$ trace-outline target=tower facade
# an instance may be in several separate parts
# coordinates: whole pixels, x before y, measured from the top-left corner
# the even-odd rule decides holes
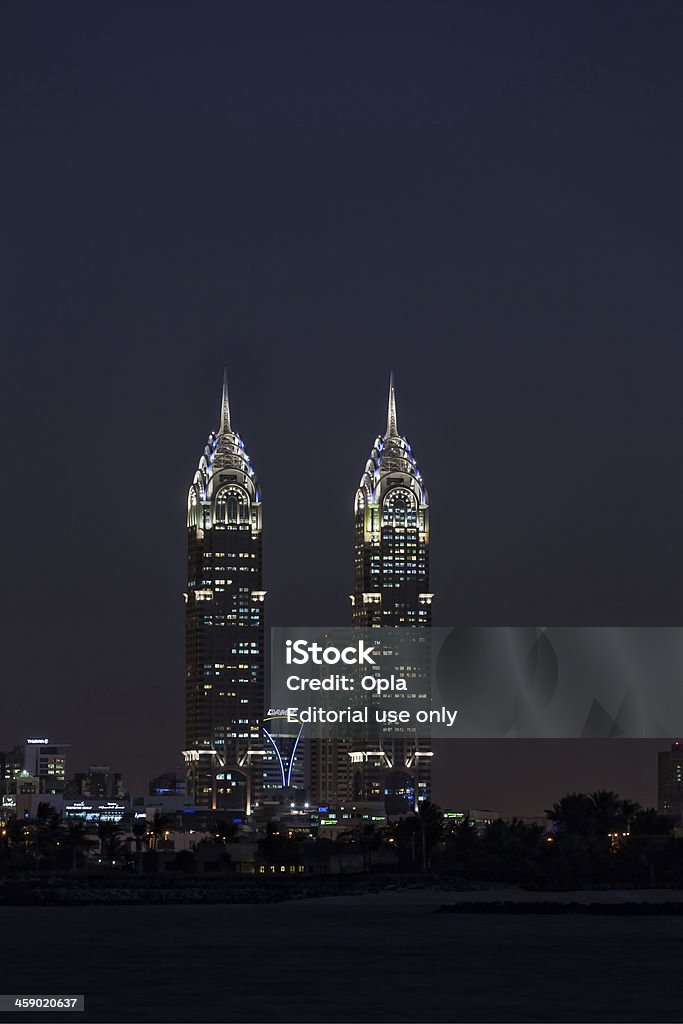
[[[354,624],[363,627],[430,627],[432,595],[429,585],[430,508],[427,490],[409,443],[399,432],[393,373],[390,379],[386,432],[375,440],[355,497],[355,570],[352,600]],[[371,743],[368,750],[351,750],[354,798],[367,800],[384,799],[388,813],[398,813],[415,807],[419,801],[430,798],[432,746],[427,739],[401,738],[382,739],[380,744]]]
[[[187,780],[186,791],[196,804],[218,810],[251,811],[252,804],[260,799],[263,779],[262,760],[263,742],[261,725],[264,713],[264,591],[262,587],[262,500],[255,473],[239,434],[232,427],[227,382],[224,377],[219,431],[210,434],[189,491],[187,514],[188,561],[186,600],[186,727],[184,756]]]

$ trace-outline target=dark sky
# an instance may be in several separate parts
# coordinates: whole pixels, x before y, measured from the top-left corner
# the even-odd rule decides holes
[[[681,329],[682,9],[679,3],[250,3],[14,3],[0,12],[2,103],[2,442],[5,475],[1,748],[38,732],[73,744],[72,768],[103,760],[124,771],[133,788],[178,762],[182,742],[185,495],[207,434],[217,426],[222,366],[229,367],[234,419],[257,469],[264,493],[269,624],[344,624],[352,575],[352,500],[372,440],[383,425],[388,370],[396,370],[400,426],[412,442],[431,493],[436,624],[680,624],[683,618],[683,427]],[[534,813],[568,789],[606,786],[651,804],[656,797],[655,742],[577,743],[465,742],[442,749],[435,793],[440,802]]]

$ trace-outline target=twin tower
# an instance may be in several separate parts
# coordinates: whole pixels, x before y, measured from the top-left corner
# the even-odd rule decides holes
[[[432,751],[427,740],[393,739],[367,750],[343,740],[306,739],[300,735],[276,737],[263,724],[267,715],[262,547],[262,499],[256,476],[240,435],[233,429],[227,382],[224,376],[219,430],[210,434],[189,491],[187,514],[188,558],[186,601],[186,705],[185,760],[187,793],[198,807],[250,813],[263,802],[304,799],[315,805],[361,801],[382,802],[390,814],[409,810],[430,796]],[[429,590],[429,498],[409,442],[399,433],[393,375],[390,380],[386,432],[376,438],[355,496],[355,553],[352,622],[359,626],[431,626],[431,594]]]

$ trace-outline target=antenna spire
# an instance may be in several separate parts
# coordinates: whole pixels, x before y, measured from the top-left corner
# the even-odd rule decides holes
[[[227,369],[224,367],[222,394],[221,417],[219,434],[231,432],[231,424],[230,409],[227,376]]]
[[[393,370],[390,375],[387,422],[387,428],[385,438],[398,437],[396,402]]]

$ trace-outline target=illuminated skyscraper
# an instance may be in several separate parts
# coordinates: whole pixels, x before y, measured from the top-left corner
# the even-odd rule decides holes
[[[392,373],[390,380],[386,432],[376,438],[357,491],[355,501],[355,574],[353,599],[353,624],[364,627],[430,627],[432,595],[429,590],[429,503],[428,494],[410,445],[398,430],[396,398]],[[379,745],[371,744],[369,750],[359,750],[357,743],[350,755],[353,767],[353,797],[366,800],[385,799],[388,813],[404,811],[430,796],[432,745],[426,740],[384,737]]]
[[[431,594],[429,590],[429,509],[428,494],[408,441],[398,433],[395,388],[392,374],[390,380],[386,433],[375,440],[355,497],[355,580],[353,600],[353,622],[361,626],[431,626]]]
[[[376,438],[356,493],[355,502],[355,562],[354,591],[351,596],[354,625],[365,628],[382,627],[430,627],[432,595],[429,591],[429,503],[427,491],[408,441],[398,432],[395,390],[392,373],[390,381],[386,432]],[[312,802],[326,804],[342,801],[383,801],[388,813],[405,813],[430,796],[432,750],[428,738],[367,734],[361,742],[345,738],[311,739],[309,747],[309,783]]]
[[[210,435],[189,491],[187,518],[188,550],[188,577],[186,599],[186,730],[184,754],[187,778],[187,793],[197,805],[216,809],[249,810],[261,795],[263,742],[261,726],[264,713],[264,592],[262,588],[262,501],[255,475],[242,440],[232,427],[227,383],[224,378],[219,431]]]

